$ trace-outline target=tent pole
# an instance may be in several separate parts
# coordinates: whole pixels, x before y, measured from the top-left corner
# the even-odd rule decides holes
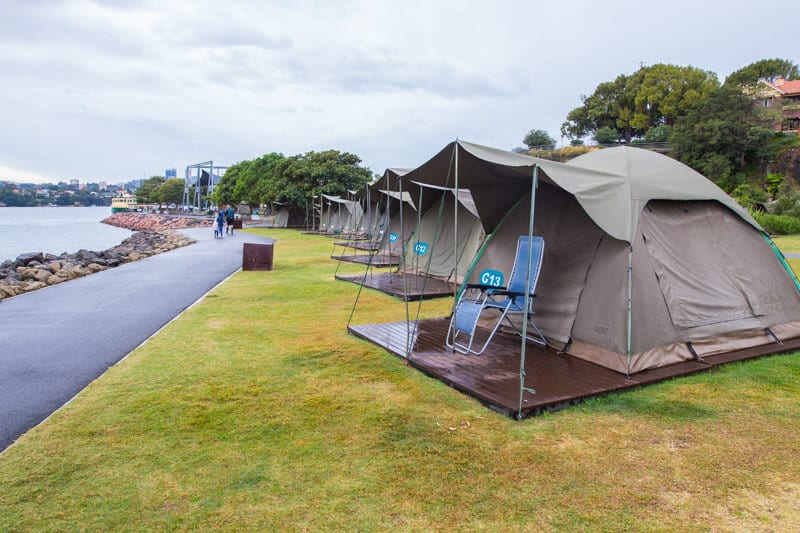
[[[410,355],[411,334],[410,329],[410,319],[408,301],[408,290],[406,277],[401,274],[398,267],[398,275],[401,275],[403,280],[405,309],[406,313],[406,330],[407,335],[405,344],[406,350],[405,356],[407,360]],[[405,257],[406,253],[405,248],[406,244],[405,235],[405,227],[403,221],[403,213],[404,207],[402,183],[402,180],[399,176],[397,180],[400,200],[400,216],[402,251],[400,261],[401,266],[406,264]]]
[[[632,327],[632,247],[632,243],[629,248],[628,266],[627,273],[627,352],[627,371],[626,378],[630,380],[631,364],[631,358],[632,354],[631,349]]]
[[[535,208],[535,204],[536,190],[538,186],[538,164],[534,164],[531,183],[531,194],[528,236],[528,254],[526,270],[526,287],[524,299],[524,310],[522,328],[522,335],[520,361],[520,384],[519,401],[517,418],[522,419],[522,410],[523,398],[525,391],[535,394],[535,389],[530,389],[525,387],[525,364],[527,337],[527,328],[529,316],[530,300],[530,296],[529,292],[531,272],[530,267],[532,256],[532,248],[531,244],[534,230]]]
[[[419,187],[419,194],[417,214],[418,214],[417,219],[416,231],[418,242],[421,236],[420,232],[421,228],[421,216],[423,196],[423,187]],[[419,270],[420,258],[419,254],[415,253],[414,256],[414,271],[415,275],[419,275]],[[414,250],[416,253],[416,245]]]
[[[458,214],[459,200],[458,196],[459,190],[459,158],[458,141],[456,138],[455,155],[455,187],[454,210],[454,244],[455,248],[454,261],[454,274],[453,278],[454,286],[454,297],[458,287],[457,276],[457,270],[459,257],[457,252],[459,243],[458,238]]]

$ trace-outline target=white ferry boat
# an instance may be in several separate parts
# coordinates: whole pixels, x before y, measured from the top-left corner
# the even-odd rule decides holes
[[[134,211],[137,209],[136,196],[123,191],[121,195],[112,198],[111,209],[112,213]]]

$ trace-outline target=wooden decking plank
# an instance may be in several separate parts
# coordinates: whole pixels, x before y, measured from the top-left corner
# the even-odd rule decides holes
[[[336,275],[335,278],[339,280],[362,284],[366,287],[378,290],[397,298],[404,299],[407,293],[409,300],[416,300],[452,296],[454,288],[454,284],[434,278],[412,274],[392,273],[368,273],[366,278],[362,275]],[[407,283],[408,287],[404,287],[404,277]]]
[[[399,258],[395,256],[381,255],[383,254],[374,255],[371,259],[369,254],[357,254],[355,255],[331,255],[331,259],[347,262],[368,265],[378,268],[385,268],[399,265]]]
[[[637,373],[629,379],[623,374],[567,354],[559,355],[549,348],[544,348],[529,342],[526,346],[525,370],[527,387],[535,390],[536,394],[524,393],[522,415],[526,416],[546,410],[576,403],[588,398],[630,389],[676,377],[693,374],[730,361],[800,348],[800,339],[793,339],[782,346],[768,345],[738,352],[707,357],[706,362],[688,361]],[[438,318],[418,321],[414,333],[414,343],[408,360],[411,365],[459,390],[472,396],[507,414],[516,415],[519,403],[520,336],[498,333],[483,355],[453,353],[445,344],[449,319]],[[407,326],[405,322],[352,326],[348,328],[351,333],[374,343],[401,357],[406,358]],[[477,342],[485,340],[486,331],[479,331]]]

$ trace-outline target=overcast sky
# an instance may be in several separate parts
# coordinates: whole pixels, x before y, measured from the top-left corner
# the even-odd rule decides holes
[[[519,145],[529,129],[544,129],[560,140],[560,126],[569,112],[600,83],[655,63],[690,65],[715,72],[721,80],[736,69],[761,59],[778,57],[800,62],[800,39],[797,35],[800,2],[782,2],[773,9],[738,0],[690,1],[425,1],[247,1],[155,0],[78,1],[0,0],[0,178],[21,181],[119,181],[162,174],[166,168],[177,168],[179,177],[187,165],[207,161],[227,165],[274,151],[288,155],[331,148],[356,153],[376,174],[388,167],[416,167],[455,137],[507,150]]]

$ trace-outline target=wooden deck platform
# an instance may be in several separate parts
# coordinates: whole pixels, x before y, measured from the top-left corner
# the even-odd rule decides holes
[[[455,288],[453,283],[448,282],[425,276],[392,272],[393,273],[375,273],[369,272],[365,279],[364,275],[335,275],[336,279],[364,285],[369,288],[375,289],[400,299],[405,299],[407,293],[409,301],[452,296]]]
[[[372,241],[364,240],[348,240],[344,241],[335,241],[332,245],[336,246],[353,249],[367,251],[376,251],[380,249],[380,243],[376,243]]]
[[[369,239],[363,234],[335,234],[336,237],[344,240],[341,242],[335,242],[334,245],[344,246],[349,245],[352,243],[368,241]]]
[[[414,331],[414,323],[401,322],[352,326],[347,329],[353,335],[368,340],[405,359],[416,368],[479,400],[494,410],[516,417],[519,405],[520,337],[498,333],[488,349],[480,356],[454,353],[444,344],[449,320],[441,318],[418,321]],[[774,344],[704,358],[705,362],[689,361],[637,373],[627,379],[624,375],[598,365],[530,343],[526,346],[525,387],[536,390],[536,394],[524,392],[521,418],[579,403],[588,398],[600,396],[706,370],[721,364],[776,353],[800,349],[800,339],[793,339],[780,345]],[[479,329],[477,341],[485,340],[487,332]]]
[[[377,254],[373,255],[370,261],[370,254],[362,253],[363,254],[347,255],[331,255],[331,258],[335,260],[366,265],[370,265],[377,268],[382,268],[398,266],[400,262],[399,256],[384,254]]]

